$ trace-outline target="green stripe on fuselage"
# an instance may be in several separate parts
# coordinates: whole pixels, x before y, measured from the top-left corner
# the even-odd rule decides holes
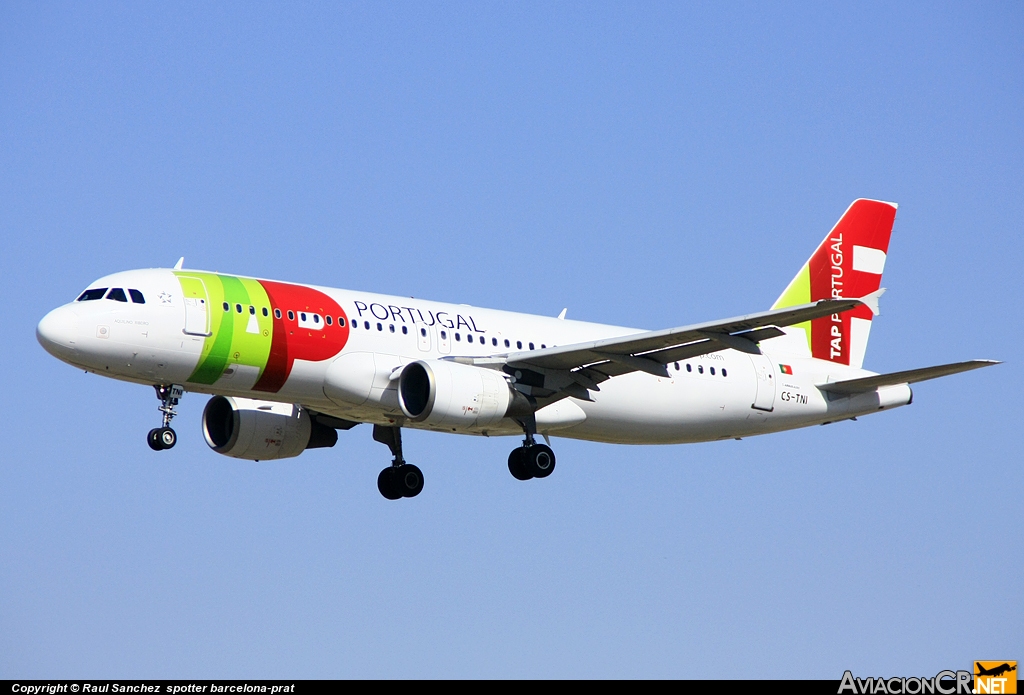
[[[259,370],[257,380],[266,366],[270,351],[273,326],[272,317],[263,315],[263,309],[270,310],[269,298],[260,283],[255,280],[209,273],[175,272],[184,288],[186,282],[191,288],[195,285],[188,278],[201,279],[207,290],[211,336],[206,338],[197,366],[187,381],[195,383],[213,384],[222,377],[226,368],[233,365],[253,366]],[[224,302],[228,304],[228,311],[223,310]],[[254,308],[255,314],[250,313],[250,307]],[[239,304],[242,312],[236,311]]]

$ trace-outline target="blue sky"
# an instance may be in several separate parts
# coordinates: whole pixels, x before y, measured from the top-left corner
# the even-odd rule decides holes
[[[980,659],[1023,659],[1021,461],[1021,221],[1024,217],[1024,10],[1019,3],[803,5],[466,3],[225,4],[1,3],[0,12],[0,286],[7,301],[0,364],[5,375],[0,424],[0,677],[818,677],[932,674]],[[866,368],[887,371],[974,358],[1002,359],[1006,365],[919,385],[911,407],[851,422],[746,440],[687,446],[625,447],[555,439],[559,470],[541,484],[518,484],[504,465],[513,441],[407,433],[405,456],[425,470],[426,488],[414,502],[386,503],[374,486],[388,455],[363,426],[342,434],[338,446],[282,462],[246,463],[213,454],[199,434],[203,396],[185,396],[174,451],[153,454],[144,439],[159,418],[151,391],[79,372],[47,355],[34,340],[37,320],[107,272],[185,262],[190,267],[460,302],[655,329],[767,309],[849,203],[859,196],[900,202]]]

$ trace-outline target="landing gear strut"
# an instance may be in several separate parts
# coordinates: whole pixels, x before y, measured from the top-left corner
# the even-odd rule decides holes
[[[424,481],[422,473],[419,468],[414,465],[406,463],[402,453],[402,448],[400,426],[389,426],[374,425],[373,432],[373,439],[388,446],[394,458],[391,466],[382,470],[378,476],[378,488],[380,492],[386,499],[395,500],[405,497],[414,497],[422,491]]]
[[[154,385],[157,397],[162,402],[158,410],[163,414],[163,426],[152,430],[148,433],[147,440],[150,448],[157,451],[171,448],[176,444],[177,438],[175,431],[170,427],[170,422],[177,414],[174,408],[178,403],[183,394],[184,390],[181,385]]]
[[[555,455],[551,448],[543,444],[539,444],[535,442],[536,426],[535,418],[532,414],[525,418],[517,420],[524,430],[525,435],[523,446],[514,449],[510,454],[508,460],[509,471],[517,480],[528,480],[532,478],[545,478],[553,472],[555,465]]]

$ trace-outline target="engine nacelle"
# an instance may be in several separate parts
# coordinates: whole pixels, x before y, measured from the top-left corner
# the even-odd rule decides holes
[[[526,414],[533,411],[531,405],[521,393],[512,389],[502,373],[489,369],[445,361],[431,360],[413,362],[404,367],[399,378],[398,397],[401,410],[410,420],[431,425],[450,427],[485,427],[498,422],[505,417]]]
[[[253,460],[268,460],[295,457],[307,448],[332,447],[337,441],[337,431],[315,422],[302,406],[241,398],[214,396],[206,405],[202,419],[204,436],[209,446],[218,453],[237,458]]]

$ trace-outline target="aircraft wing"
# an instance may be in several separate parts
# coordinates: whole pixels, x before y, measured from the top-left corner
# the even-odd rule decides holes
[[[993,360],[972,360],[968,361],[860,378],[816,385],[820,390],[845,395],[873,391],[879,387],[902,384],[909,384],[994,365],[1001,362]]]
[[[667,377],[667,363],[731,348],[748,353],[760,354],[757,342],[782,335],[778,327],[792,325],[867,305],[877,314],[877,298],[884,289],[862,298],[828,299],[809,304],[764,312],[723,320],[537,350],[512,353],[500,360],[508,367],[547,375],[541,388],[551,391],[567,391],[572,395],[587,398],[586,389],[598,390],[597,384],[609,378],[636,371]],[[486,360],[472,361],[482,365]]]

